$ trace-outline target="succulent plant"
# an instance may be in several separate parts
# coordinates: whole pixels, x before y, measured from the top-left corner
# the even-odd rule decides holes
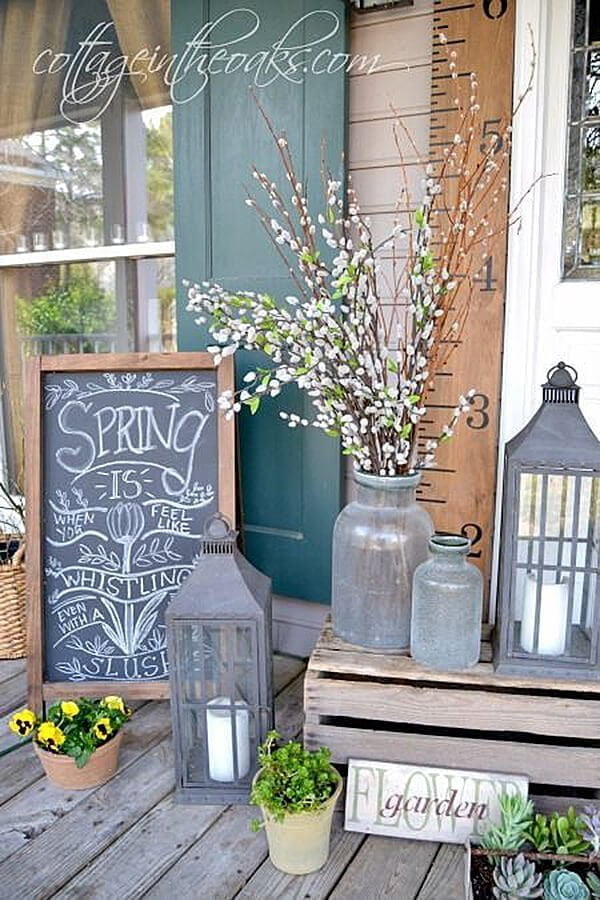
[[[534,818],[531,826],[525,834],[527,841],[539,852],[547,852],[551,847],[551,835],[548,816],[537,813]]]
[[[590,891],[591,895],[594,900],[600,900],[600,879],[594,872],[590,872],[587,877],[587,885]]]
[[[518,900],[518,898],[538,898],[543,896],[542,874],[537,872],[534,863],[527,860],[522,853],[514,857],[502,857],[496,865],[493,872],[493,897],[497,900]]]
[[[575,812],[574,807],[569,807],[566,816],[562,816],[555,812],[551,815],[550,822],[551,848],[556,854],[585,854],[590,848],[590,842],[584,838],[585,823]]]
[[[482,836],[481,844],[485,849],[504,850],[518,850],[526,840],[526,833],[532,825],[533,813],[533,802],[520,794],[503,794],[499,800],[501,819],[500,824],[490,826]]]
[[[583,881],[577,873],[561,868],[552,871],[547,874],[544,883],[544,900],[589,900],[590,896],[590,892]]]
[[[580,818],[584,825],[583,837],[591,844],[591,852],[595,855],[600,854],[600,807],[589,805],[584,808],[584,812],[581,814]]]

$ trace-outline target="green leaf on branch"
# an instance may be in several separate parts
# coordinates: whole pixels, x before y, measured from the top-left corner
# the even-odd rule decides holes
[[[425,272],[429,271],[433,268],[434,264],[433,256],[430,252],[426,252],[421,258],[421,263],[422,271]]]
[[[421,208],[414,211],[414,219],[415,223],[419,228],[423,228],[425,225],[425,214],[423,209]]]
[[[312,252],[307,250],[302,252],[299,257],[302,262],[307,263],[311,263],[317,265],[319,261],[320,256],[320,252],[316,251]]]
[[[249,408],[252,415],[255,415],[258,410],[260,406],[261,400],[260,396],[254,395],[243,401]]]

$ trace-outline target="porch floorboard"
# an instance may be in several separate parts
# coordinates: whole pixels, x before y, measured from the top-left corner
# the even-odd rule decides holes
[[[463,900],[463,848],[418,841],[405,841],[344,832],[341,812],[336,812],[329,861],[320,871],[304,877],[288,877],[270,865],[264,833],[252,834],[248,824],[257,811],[247,807],[185,806],[174,804],[170,718],[167,702],[147,702],[138,709],[124,735],[119,772],[103,787],[74,793],[50,786],[29,744],[0,758],[0,898],[115,900],[146,897],[155,900],[205,898],[209,900],[284,898],[319,900],[374,900],[379,897],[411,900]],[[275,659],[276,725],[285,737],[299,737],[302,728],[304,660],[279,655]],[[14,741],[5,729],[10,713],[25,702],[25,661],[0,661],[0,750]]]

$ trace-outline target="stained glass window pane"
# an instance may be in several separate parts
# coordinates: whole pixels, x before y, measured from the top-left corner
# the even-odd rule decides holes
[[[567,151],[567,168],[565,182],[565,203],[563,229],[563,278],[600,278],[600,48],[600,14],[596,0],[575,0],[572,42],[570,98]]]

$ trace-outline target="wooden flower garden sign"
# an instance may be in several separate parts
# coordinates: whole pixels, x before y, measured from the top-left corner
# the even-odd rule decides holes
[[[524,776],[394,763],[349,759],[345,820],[345,829],[387,836],[463,844],[469,837],[480,835],[489,825],[500,821],[499,797],[506,793],[528,795],[528,780]]]
[[[26,394],[28,411],[26,496],[28,545],[27,578],[29,650],[28,667],[29,705],[38,710],[44,701],[74,694],[92,696],[109,692],[132,698],[162,698],[168,696],[168,672],[164,613],[171,596],[190,572],[207,517],[219,510],[234,522],[234,425],[218,413],[218,395],[233,387],[233,363],[228,357],[217,367],[208,353],[155,354],[135,353],[39,357],[29,360]]]

